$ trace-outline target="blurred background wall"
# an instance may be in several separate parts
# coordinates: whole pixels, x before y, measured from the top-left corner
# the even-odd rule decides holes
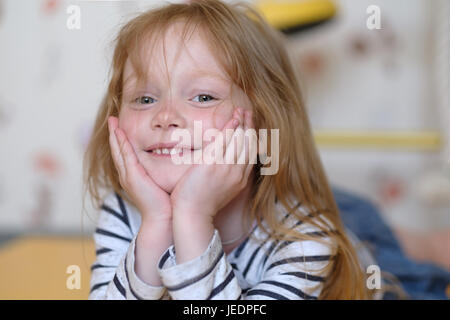
[[[436,56],[436,39],[441,31],[436,26],[436,7],[439,1],[413,0],[340,0],[336,2],[338,10],[335,19],[328,24],[290,36],[290,48],[304,83],[304,93],[323,159],[332,183],[365,194],[383,206],[390,222],[414,229],[428,229],[450,225],[449,205],[443,208],[427,206],[420,188],[428,172],[441,170],[442,145],[433,134],[439,134],[442,126],[439,113],[435,70]],[[81,232],[81,160],[100,100],[105,91],[112,49],[111,42],[120,25],[136,12],[162,2],[156,0],[135,2],[128,1],[0,0],[0,138],[2,149],[0,172],[0,232],[39,229]],[[360,133],[380,133],[400,133],[429,134],[421,145],[419,140],[406,149],[401,145],[387,146],[383,144],[376,146],[359,143],[343,145],[339,137]],[[381,15],[381,30],[368,30],[366,23],[370,15],[365,10],[371,5],[378,5]],[[66,23],[72,12],[67,9],[72,5],[80,7],[81,29],[69,29]],[[326,140],[333,135],[338,142]]]
[[[450,197],[448,181],[443,175],[446,161],[445,128],[449,126],[449,119],[443,119],[443,113],[438,104],[441,103],[438,83],[443,82],[448,71],[443,64],[439,65],[443,38],[448,42],[449,33],[448,22],[446,29],[437,24],[439,10],[443,10],[442,2],[414,0],[376,1],[364,1],[342,0],[337,2],[339,11],[335,21],[327,25],[293,37],[292,46],[305,87],[307,104],[325,165],[332,183],[365,195],[380,205],[388,221],[397,226],[423,231],[450,226]],[[379,7],[381,15],[381,29],[370,30],[365,26],[369,15],[365,10],[372,5]],[[436,175],[442,176],[443,185],[438,186]]]
[[[375,202],[390,225],[400,231],[422,233],[444,232],[450,241],[450,191],[448,176],[448,145],[446,136],[450,120],[443,106],[448,98],[448,66],[441,54],[448,45],[448,16],[442,14],[446,1],[432,0],[336,0],[337,14],[333,20],[323,25],[289,36],[289,49],[301,76],[305,99],[323,162],[332,185],[366,196]],[[82,158],[99,104],[107,86],[109,65],[113,48],[111,43],[121,24],[137,12],[163,2],[155,0],[147,1],[0,0],[0,234],[24,234],[34,232],[65,234],[92,233],[94,213],[88,200],[85,212],[82,207]],[[381,11],[381,29],[370,30],[366,24],[371,15],[366,9],[375,4]],[[74,4],[80,11],[80,29],[71,29],[67,24]]]

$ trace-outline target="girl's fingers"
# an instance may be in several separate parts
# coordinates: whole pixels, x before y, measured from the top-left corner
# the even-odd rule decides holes
[[[110,141],[112,146],[115,160],[118,166],[119,174],[125,182],[127,176],[133,176],[138,168],[139,162],[136,155],[134,150],[128,140],[123,130],[117,127],[117,119],[111,119],[109,123],[110,123]]]
[[[124,170],[125,168],[125,174],[128,174],[128,168],[126,158],[126,154],[124,151],[124,147],[126,140],[125,142],[124,136],[121,131],[120,128],[116,128],[115,133],[119,146],[119,148],[120,154],[123,160]]]
[[[251,111],[245,111],[244,118],[244,149],[241,153],[238,160],[238,164],[243,164],[241,170],[243,169],[241,178],[241,182],[248,181],[248,178],[252,170],[254,162],[256,164],[257,145],[257,141],[256,132],[252,131],[253,127],[251,116]]]
[[[251,136],[249,136],[250,132],[248,132],[249,125],[248,120],[248,111],[244,110],[243,111],[243,136],[242,140],[243,140],[242,146],[238,153],[238,158],[237,163],[239,164],[243,164],[247,163],[249,145],[250,143],[249,138],[250,140]]]
[[[241,155],[240,161],[244,162],[237,162],[240,163],[252,164],[256,163],[257,151],[257,137],[256,132],[253,127],[252,116],[252,111],[245,111],[244,130],[245,134],[244,138],[245,142],[244,149]]]
[[[238,160],[242,151],[244,142],[244,130],[243,128],[240,124],[235,130],[229,142],[224,156],[225,160],[225,163],[230,164],[238,164]]]
[[[235,129],[238,125],[239,124],[238,119],[238,113],[236,108],[233,113],[233,117],[225,124],[222,130],[222,133],[225,134],[227,128],[228,129]]]
[[[134,150],[128,140],[123,130],[119,128],[116,129],[116,133],[119,142],[121,155],[124,161],[124,165],[126,174],[128,175],[132,175],[136,172],[135,169],[139,162],[136,155]]]
[[[248,177],[252,169],[254,164],[256,164],[257,160],[257,150],[258,144],[257,146],[258,141],[256,133],[256,131],[253,131],[252,112],[248,111],[246,115],[246,119],[247,129],[249,133],[249,139],[248,160],[248,165],[246,166],[244,176]]]
[[[222,163],[221,159],[225,153],[228,144],[234,132],[234,129],[238,126],[239,122],[236,115],[237,114],[236,109],[233,113],[233,117],[227,122],[221,130],[217,129],[217,133],[215,139],[209,143],[202,151],[208,155],[211,154],[211,150],[220,150],[222,157],[217,157],[213,160],[218,161],[215,163]],[[221,144],[222,145],[216,145]]]
[[[226,164],[236,164],[242,149],[244,133],[243,125],[244,119],[242,115],[243,113],[243,109],[242,111],[238,113],[239,124],[231,136],[229,140],[227,138],[227,145],[225,151],[224,158]]]
[[[233,116],[225,125],[221,132],[223,138],[222,140],[223,142],[222,155],[225,155],[228,145],[234,133],[234,130],[238,127],[239,123],[239,118],[238,114],[237,109],[233,112]]]
[[[116,118],[115,120],[112,116],[108,121],[109,135],[109,139],[113,160],[119,173],[119,174],[123,175],[125,173],[124,162],[120,152],[119,144],[116,136],[115,131],[117,127]]]

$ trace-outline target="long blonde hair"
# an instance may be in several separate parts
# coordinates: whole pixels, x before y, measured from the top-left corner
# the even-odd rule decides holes
[[[247,211],[263,230],[262,220],[266,221],[272,237],[280,240],[305,239],[323,241],[319,238],[304,235],[286,226],[274,216],[276,200],[297,219],[314,224],[326,233],[331,240],[334,259],[323,272],[328,273],[319,298],[324,299],[364,299],[369,297],[364,278],[355,250],[345,233],[338,209],[316,148],[300,89],[298,77],[286,48],[283,35],[269,26],[257,11],[245,3],[226,4],[216,0],[198,0],[188,4],[170,4],[142,13],[124,25],[118,34],[112,64],[110,82],[96,118],[93,133],[84,158],[84,181],[97,209],[103,201],[100,189],[111,189],[127,199],[122,191],[110,152],[107,122],[108,116],[118,116],[121,107],[123,76],[125,63],[129,57],[134,65],[139,65],[139,46],[147,39],[156,39],[164,34],[174,22],[183,21],[185,32],[199,26],[208,38],[211,50],[235,84],[240,87],[252,102],[255,128],[279,129],[279,172],[274,175],[260,175],[261,162],[255,166],[253,185]],[[311,214],[306,216],[293,199],[297,199]],[[137,67],[138,77],[142,77],[142,68]]]

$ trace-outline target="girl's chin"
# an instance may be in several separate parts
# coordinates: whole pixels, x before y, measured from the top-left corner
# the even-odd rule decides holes
[[[183,176],[191,166],[186,164],[182,164],[178,165],[170,163],[169,159],[168,162],[152,161],[143,161],[142,163],[144,167],[148,174],[153,180],[160,188],[168,193],[172,193],[175,188],[177,183]]]
[[[173,191],[176,185],[177,184],[165,181],[155,181],[159,186],[161,189],[165,191],[169,194],[171,194]]]
[[[154,182],[163,190],[170,194],[172,193],[176,186],[176,185],[183,175],[185,171],[178,170],[174,170],[170,173],[165,174],[166,170],[162,170],[157,172],[153,172],[150,174]]]

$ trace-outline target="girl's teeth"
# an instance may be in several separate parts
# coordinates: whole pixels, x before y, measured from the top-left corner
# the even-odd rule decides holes
[[[164,148],[162,149],[154,149],[153,152],[157,154],[170,154],[170,155],[182,153],[181,152],[182,149],[178,148],[172,148],[170,149]]]

